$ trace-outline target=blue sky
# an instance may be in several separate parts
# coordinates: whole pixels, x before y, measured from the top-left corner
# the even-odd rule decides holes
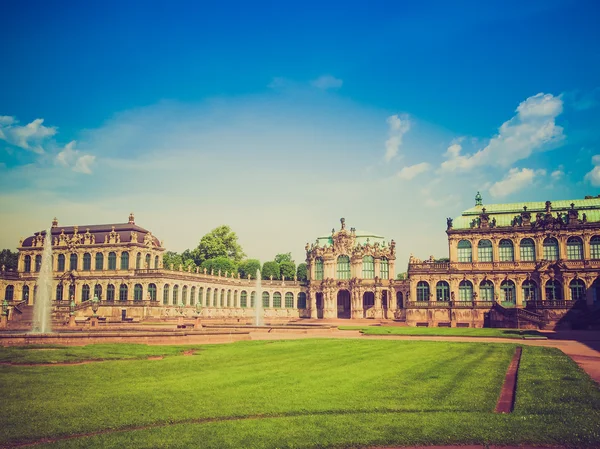
[[[1,2],[0,35],[4,44],[0,79],[0,247],[14,248],[20,238],[45,227],[55,215],[63,225],[124,221],[132,210],[138,224],[152,230],[171,249],[179,251],[196,245],[202,235],[221,223],[231,225],[249,256],[267,260],[279,252],[292,252],[297,262],[303,259],[303,244],[329,232],[343,215],[349,225],[396,239],[401,267],[411,252],[419,257],[446,256],[445,218],[472,206],[475,193],[481,191],[486,203],[578,198],[600,192],[600,97],[600,3],[593,1],[545,1],[303,2]]]

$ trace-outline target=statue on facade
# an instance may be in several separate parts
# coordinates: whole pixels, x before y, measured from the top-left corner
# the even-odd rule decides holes
[[[453,225],[453,219],[450,217],[448,217],[447,220],[447,229],[452,229]]]

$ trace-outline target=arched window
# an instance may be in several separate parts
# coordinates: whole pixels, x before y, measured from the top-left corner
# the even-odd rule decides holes
[[[468,263],[472,262],[472,246],[470,241],[466,240],[460,240],[457,247],[458,253],[458,262],[468,262]]]
[[[281,308],[281,293],[277,292],[276,291],[273,295],[273,307],[276,308]]]
[[[214,307],[218,307],[219,306],[218,301],[218,289],[214,289],[213,292],[213,305]]]
[[[459,301],[472,301],[473,299],[473,285],[470,281],[466,280],[464,280],[460,282],[459,287]]]
[[[212,306],[211,301],[212,298],[211,293],[211,288],[207,288],[206,293],[206,307],[210,307]]]
[[[66,271],[65,270],[65,255],[63,254],[59,254],[58,257],[57,267],[57,271],[62,272]]]
[[[582,240],[578,237],[570,237],[567,241],[567,260],[583,260],[583,245]]]
[[[389,262],[387,258],[383,257],[380,260],[380,278],[385,280],[389,279]]]
[[[95,270],[103,270],[103,265],[104,257],[102,253],[98,252],[95,257]]]
[[[113,284],[109,284],[107,287],[107,293],[106,300],[112,302],[115,300],[115,287]]]
[[[600,259],[600,236],[593,236],[590,240],[590,245],[591,259]]]
[[[262,295],[262,304],[263,308],[267,308],[271,305],[269,303],[270,301],[270,296],[268,292],[263,292]]]
[[[27,301],[29,297],[29,286],[25,285],[24,284],[22,291],[22,300]]]
[[[114,252],[110,252],[108,256],[108,270],[116,270],[116,253]]]
[[[227,293],[227,302],[226,300],[227,307],[231,307],[231,290],[228,290]]]
[[[483,301],[494,301],[494,286],[492,282],[488,280],[487,280],[480,282],[480,299]]]
[[[102,287],[100,284],[96,284],[94,288],[94,296],[96,297],[100,300],[102,300]]]
[[[439,301],[449,301],[450,299],[450,290],[448,282],[444,281],[439,281],[436,285],[436,300]]]
[[[340,279],[350,279],[350,261],[348,256],[342,255],[338,257],[337,262],[337,278]]]
[[[574,300],[585,300],[585,286],[584,282],[580,279],[574,279],[569,283],[571,298],[569,299]]]
[[[204,306],[204,289],[203,287],[199,287],[198,296],[198,303],[202,306]]]
[[[233,307],[237,307],[236,308],[239,306],[238,301],[238,292],[236,289],[234,292]]]
[[[505,303],[516,304],[516,291],[514,282],[511,280],[504,280],[501,284],[500,288],[501,292],[500,300]]]
[[[150,254],[146,254],[145,259],[145,264],[144,268],[151,268],[151,256]]]
[[[221,290],[220,299],[220,306],[222,309],[225,305],[225,290],[223,289]]]
[[[165,284],[163,288],[163,305],[168,305],[169,301],[169,284]]]
[[[478,244],[478,262],[493,262],[493,251],[492,244],[490,240],[480,240]]]
[[[75,298],[75,286],[72,282],[69,286],[69,298],[66,299],[70,300],[74,300]],[[35,300],[36,293],[37,289],[37,285],[34,289],[34,302]]]
[[[293,293],[289,292],[288,291],[285,295],[285,307],[288,308],[293,308],[294,306],[293,301],[294,303],[294,297]]]
[[[91,269],[91,254],[89,253],[85,253],[83,256],[83,270],[86,271],[90,271]]]
[[[38,272],[40,271],[42,262],[42,256],[40,255],[36,255],[35,258],[35,271]]]
[[[174,285],[173,289],[172,304],[173,305],[177,305],[178,303],[179,290],[179,286],[178,285]]]
[[[136,269],[141,269],[141,254],[139,251],[136,256]]]
[[[514,249],[512,241],[507,239],[502,239],[499,244],[499,261],[514,261]]]
[[[181,302],[183,305],[187,305],[187,296],[188,288],[185,284],[182,289],[182,295]]]
[[[371,256],[364,256],[363,258],[362,273],[362,278],[365,279],[373,279],[374,277],[374,258]],[[339,271],[339,265],[340,261],[338,257],[338,273]],[[346,279],[347,278],[342,278],[338,276],[338,278],[342,279]]]
[[[143,289],[141,284],[135,284],[134,289],[134,302],[141,302],[143,299]]]
[[[323,260],[320,258],[316,258],[315,261],[315,280],[323,280],[324,274]]]
[[[24,258],[24,272],[31,272],[31,257],[30,255],[26,255]]]
[[[306,309],[306,293],[302,292],[301,291],[298,295],[297,300],[297,308],[300,309]]]
[[[123,270],[128,270],[129,268],[129,256],[128,252],[125,251],[121,253],[121,260],[120,269]]]
[[[252,291],[251,294],[251,301],[250,307],[253,308],[255,307],[255,302],[256,292]]]
[[[402,309],[403,307],[403,293],[400,291],[399,290],[396,294],[396,305],[398,309]]]
[[[242,291],[240,297],[240,307],[242,308],[246,308],[247,306],[247,293],[246,291]]]
[[[90,289],[89,285],[85,284],[82,288],[81,298],[81,302],[90,300]]]
[[[196,287],[194,286],[192,286],[190,290],[190,300],[189,302],[190,306],[194,306],[195,305],[195,301]]]
[[[551,279],[546,284],[545,293],[546,291],[546,300],[562,300],[562,287],[559,281]]]
[[[150,283],[148,287],[148,294],[150,298],[150,301],[156,301],[157,299],[157,288],[155,284],[154,283]]]
[[[416,288],[417,290],[417,301],[429,301],[430,297],[430,291],[429,284],[425,281],[419,281]]]
[[[535,244],[533,240],[529,238],[521,239],[520,246],[520,257],[521,261],[535,261],[536,257],[535,250]]]
[[[157,269],[159,268],[159,259],[158,254],[156,257],[155,255],[154,262],[154,268]]]
[[[77,270],[78,268],[78,258],[77,254],[73,253],[70,256],[70,263],[69,270],[72,271]]]
[[[552,261],[559,259],[559,253],[558,242],[554,237],[549,237],[544,240],[543,245],[544,259]]]
[[[63,290],[64,288],[62,283],[59,283],[56,288],[56,298],[54,298],[58,301],[62,301],[63,299]]]
[[[128,299],[128,288],[126,284],[122,284],[120,285],[119,294],[119,300],[122,301],[127,301]]]

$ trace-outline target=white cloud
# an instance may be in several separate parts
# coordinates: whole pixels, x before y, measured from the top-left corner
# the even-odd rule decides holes
[[[72,141],[66,145],[63,150],[56,155],[55,161],[62,166],[71,168],[73,171],[86,174],[92,174],[91,166],[95,161],[96,157],[94,155],[86,154],[81,155],[80,151],[75,149],[76,141]]]
[[[389,137],[385,143],[385,159],[387,163],[397,156],[400,146],[402,145],[403,137],[410,129],[411,122],[406,114],[400,117],[397,115],[388,116],[387,122],[389,126]]]
[[[409,180],[413,179],[420,174],[425,172],[429,170],[431,166],[426,161],[421,163],[410,166],[405,167],[401,169],[398,173],[398,177],[402,179]]]
[[[592,163],[595,167],[585,175],[584,179],[592,185],[596,187],[600,186],[600,155],[594,155],[592,158]]]
[[[563,178],[565,174],[564,171],[564,167],[563,165],[559,165],[559,167],[551,173],[551,177],[554,181],[558,181]]]
[[[533,152],[545,150],[564,139],[563,128],[555,124],[556,117],[562,113],[563,103],[561,98],[548,94],[540,93],[526,99],[517,107],[515,116],[501,125],[498,134],[492,138],[486,147],[470,155],[461,155],[457,144],[451,145],[445,153],[447,160],[441,164],[442,171],[452,171],[469,170],[479,166],[496,165],[507,167],[520,160],[528,158]]]
[[[0,138],[10,144],[39,154],[44,154],[44,149],[42,145],[45,140],[57,133],[57,127],[47,127],[43,125],[44,119],[37,119],[24,126],[19,126],[17,121],[14,117],[8,116],[0,116]]]
[[[311,80],[311,85],[316,88],[325,90],[330,89],[337,89],[341,88],[343,84],[343,80],[334,77],[330,75],[324,75],[312,81]]]
[[[536,177],[541,177],[546,175],[546,171],[541,169],[539,170],[535,170],[527,168],[520,169],[516,168],[511,168],[504,179],[493,184],[489,189],[491,196],[496,198],[503,197],[523,189],[528,186],[532,185]]]

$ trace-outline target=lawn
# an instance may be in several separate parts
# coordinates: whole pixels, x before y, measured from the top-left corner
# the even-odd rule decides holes
[[[573,362],[556,349],[524,347],[515,413],[501,416],[493,413],[505,373],[516,345],[510,344],[392,341],[349,339],[240,342],[226,345],[207,345],[191,356],[177,355],[166,348],[150,348],[169,356],[161,360],[121,360],[81,365],[37,366],[0,366],[0,446],[46,438],[55,440],[36,447],[70,448],[77,447],[153,448],[166,447],[241,448],[275,448],[359,447],[368,445],[449,444],[565,444],[574,447],[599,446],[600,390]],[[122,359],[141,355],[140,345],[120,345]],[[24,349],[28,354],[65,351],[75,348],[48,350]],[[96,432],[105,433],[70,439],[65,436]]]
[[[417,336],[455,336],[478,337],[491,337],[521,339],[547,339],[543,334],[535,330],[500,329],[498,328],[451,328],[399,326],[339,326],[339,330],[358,330],[367,335],[394,335]]]

